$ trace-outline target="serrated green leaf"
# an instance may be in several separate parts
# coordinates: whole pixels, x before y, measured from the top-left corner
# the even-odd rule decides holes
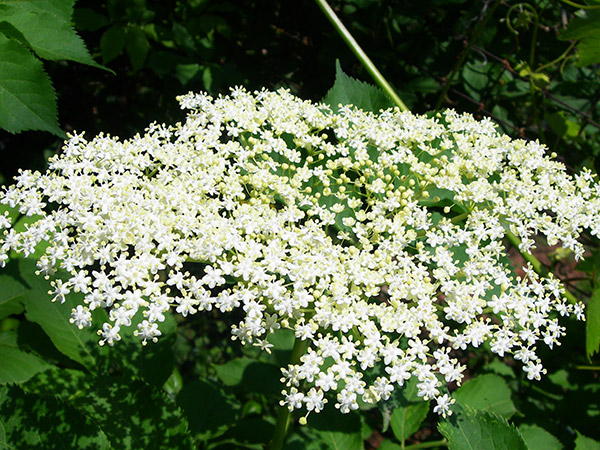
[[[577,437],[575,441],[575,450],[600,450],[600,442],[587,437],[577,432]]]
[[[49,78],[44,71],[41,62],[17,41],[8,38],[0,33],[0,126],[13,134],[28,130],[41,130],[50,132],[59,136],[64,136],[64,132],[58,127],[57,116],[56,95]]]
[[[395,436],[399,441],[403,442],[411,436],[418,430],[428,414],[430,405],[429,402],[420,401],[420,402],[409,406],[396,408],[392,414],[390,423]]]
[[[17,0],[5,0],[0,5],[0,14],[3,20],[10,23],[21,32],[34,52],[42,58],[50,60],[69,60],[84,64],[104,68],[95,62],[87,50],[82,40],[76,33],[71,24],[74,0],[49,0],[39,1]]]
[[[484,374],[465,382],[458,390],[453,393],[453,397],[462,405],[468,406],[478,410],[492,412],[497,414],[505,418],[509,418],[517,411],[511,398],[511,393],[510,389],[503,378],[494,374]]]
[[[10,23],[6,21],[0,21],[0,33],[4,34],[7,37],[18,41],[26,47],[30,47],[30,46],[25,37],[21,32]]]
[[[542,428],[536,425],[522,424],[519,429],[527,446],[528,450],[559,450],[563,448],[563,446],[559,440],[551,434]]]
[[[577,67],[582,67],[600,62],[600,11],[585,11],[583,16],[577,17],[571,20],[567,26],[567,29],[559,34],[558,38],[562,40],[580,40],[578,47],[579,59],[577,63]]]
[[[586,307],[586,352],[588,359],[600,350],[600,289],[596,289],[593,293]]]
[[[323,99],[322,102],[329,105],[333,111],[337,111],[340,105],[353,105],[365,111],[377,112],[381,109],[386,109],[394,106],[392,101],[382,90],[377,87],[350,77],[343,72],[340,65],[339,60],[336,60],[336,77],[334,85]]]
[[[475,410],[467,406],[463,407],[454,407],[454,414],[441,422],[438,427],[438,431],[447,439],[449,450],[499,450],[503,449],[518,450],[527,450],[527,447],[519,431],[500,416],[489,412]]]
[[[0,361],[3,361],[0,365],[0,384],[13,383],[21,383],[26,381],[38,373],[48,369],[50,365],[36,356],[19,349],[17,343],[16,334],[13,332],[2,332],[0,335]]]

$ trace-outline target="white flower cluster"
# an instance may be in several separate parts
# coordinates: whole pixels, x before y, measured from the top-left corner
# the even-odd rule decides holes
[[[418,380],[418,394],[426,400],[437,399],[436,413],[448,414],[451,402],[445,383],[460,383],[464,368],[456,357],[456,350],[489,344],[491,351],[520,360],[530,380],[545,372],[535,350],[539,344],[554,346],[565,332],[556,317],[574,314],[583,319],[582,305],[565,302],[559,280],[524,267],[524,276],[516,276],[506,255],[504,240],[509,231],[520,238],[522,252],[533,249],[535,235],[545,235],[550,246],[559,242],[580,258],[585,250],[577,240],[584,227],[597,236],[600,230],[600,188],[588,171],[571,177],[538,143],[513,140],[495,131],[494,125],[450,110],[430,118],[392,110],[373,115],[348,106],[334,114],[328,106],[302,101],[286,91],[249,93],[237,87],[229,96],[214,99],[204,94],[188,94],[180,99],[183,108],[191,109],[185,122],[171,127],[153,124],[144,133],[124,142],[102,134],[89,142],[80,135],[70,137],[61,154],[51,159],[47,173],[24,171],[0,195],[0,202],[37,219],[18,233],[7,216],[0,216],[0,266],[12,251],[31,257],[40,242],[48,243],[36,266],[43,275],[53,276],[59,268],[71,276],[53,281],[53,299],[61,302],[72,291],[84,293],[84,302],[72,311],[72,322],[79,327],[91,326],[91,310],[105,308],[111,320],[100,329],[101,343],[112,345],[137,314],[141,321],[134,332],[144,342],[158,340],[158,324],[171,309],[184,316],[205,310],[244,310],[244,319],[232,328],[233,338],[270,351],[269,334],[282,327],[293,330],[297,339],[306,341],[307,349],[298,363],[283,369],[284,403],[288,408],[320,412],[331,390],[342,413],[357,409],[359,399],[370,404],[384,399],[413,376]]]

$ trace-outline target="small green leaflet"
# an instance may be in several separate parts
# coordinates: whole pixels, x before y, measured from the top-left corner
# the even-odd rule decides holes
[[[391,417],[391,426],[395,436],[399,441],[403,442],[411,436],[418,430],[428,414],[430,408],[430,404],[421,400],[417,403],[409,405],[405,407],[399,407],[395,409]]]
[[[503,449],[518,450],[528,450],[523,438],[517,429],[500,416],[490,412],[479,411],[468,406],[462,407],[458,406],[454,408],[454,414],[441,422],[438,427],[439,432],[448,440],[448,449],[453,450],[499,450]]]
[[[417,386],[418,382],[415,378],[411,378],[402,389],[395,391],[391,399],[395,406],[389,419],[384,416],[384,424],[388,419],[393,432],[396,438],[401,442],[403,442],[417,431],[428,414],[430,407],[430,402],[425,402],[422,398],[417,395],[418,390]]]
[[[322,102],[328,104],[333,110],[337,112],[340,104],[345,105],[353,105],[365,111],[376,112],[382,109],[386,109],[395,106],[392,101],[381,89],[369,84],[350,77],[343,72],[340,65],[339,60],[336,60],[336,77],[334,85],[323,99]]]
[[[56,94],[39,58],[50,60],[68,60],[107,70],[109,70],[95,62],[82,41],[73,28],[72,20],[74,0],[46,0],[42,1],[24,0],[0,0],[0,126],[13,134],[28,130],[40,130],[47,131],[61,137],[65,137],[64,132],[58,127],[57,115]]]

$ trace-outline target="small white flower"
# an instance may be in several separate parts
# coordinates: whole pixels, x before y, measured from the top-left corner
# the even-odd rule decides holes
[[[448,394],[444,394],[435,398],[437,405],[433,407],[433,412],[438,414],[445,418],[451,415],[452,411],[450,410],[450,406],[455,403],[455,399],[450,397]]]

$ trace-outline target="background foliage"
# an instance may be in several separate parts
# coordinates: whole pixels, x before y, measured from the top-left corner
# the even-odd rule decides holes
[[[60,148],[63,131],[105,132],[129,138],[153,121],[172,123],[182,118],[174,96],[192,90],[206,90],[216,95],[239,83],[251,89],[285,86],[303,98],[352,101],[368,109],[378,107],[379,96],[344,74],[369,82],[368,76],[313,2],[181,0],[51,0],[43,2],[0,0],[0,128],[0,182],[8,182],[20,167],[44,169],[46,157]],[[97,337],[91,329],[79,331],[68,322],[71,306],[49,303],[47,282],[35,275],[31,263],[16,259],[0,275],[0,448],[264,448],[272,435],[279,392],[279,366],[288,362],[294,336],[282,331],[278,336],[272,356],[254,349],[243,349],[229,340],[228,320],[208,312],[180,322],[166,322],[160,343],[142,349],[137,341],[126,338],[110,351],[95,345]],[[412,111],[420,114],[443,106],[491,117],[511,136],[542,140],[571,168],[600,167],[600,70],[600,9],[581,9],[554,0],[521,2],[449,0],[426,1],[346,0],[332,3],[340,17]],[[333,408],[308,417],[308,426],[294,425],[286,449],[361,449],[448,448],[600,449],[600,390],[598,358],[600,343],[600,254],[597,243],[589,238],[590,257],[576,268],[568,256],[544,248],[538,256],[588,305],[588,325],[572,322],[562,346],[542,357],[549,373],[540,383],[527,381],[512,360],[496,360],[485,349],[460,355],[469,368],[469,380],[455,391],[459,413],[439,423],[429,405],[418,399],[411,383],[384,406],[341,416]],[[336,90],[327,93],[336,78]]]

